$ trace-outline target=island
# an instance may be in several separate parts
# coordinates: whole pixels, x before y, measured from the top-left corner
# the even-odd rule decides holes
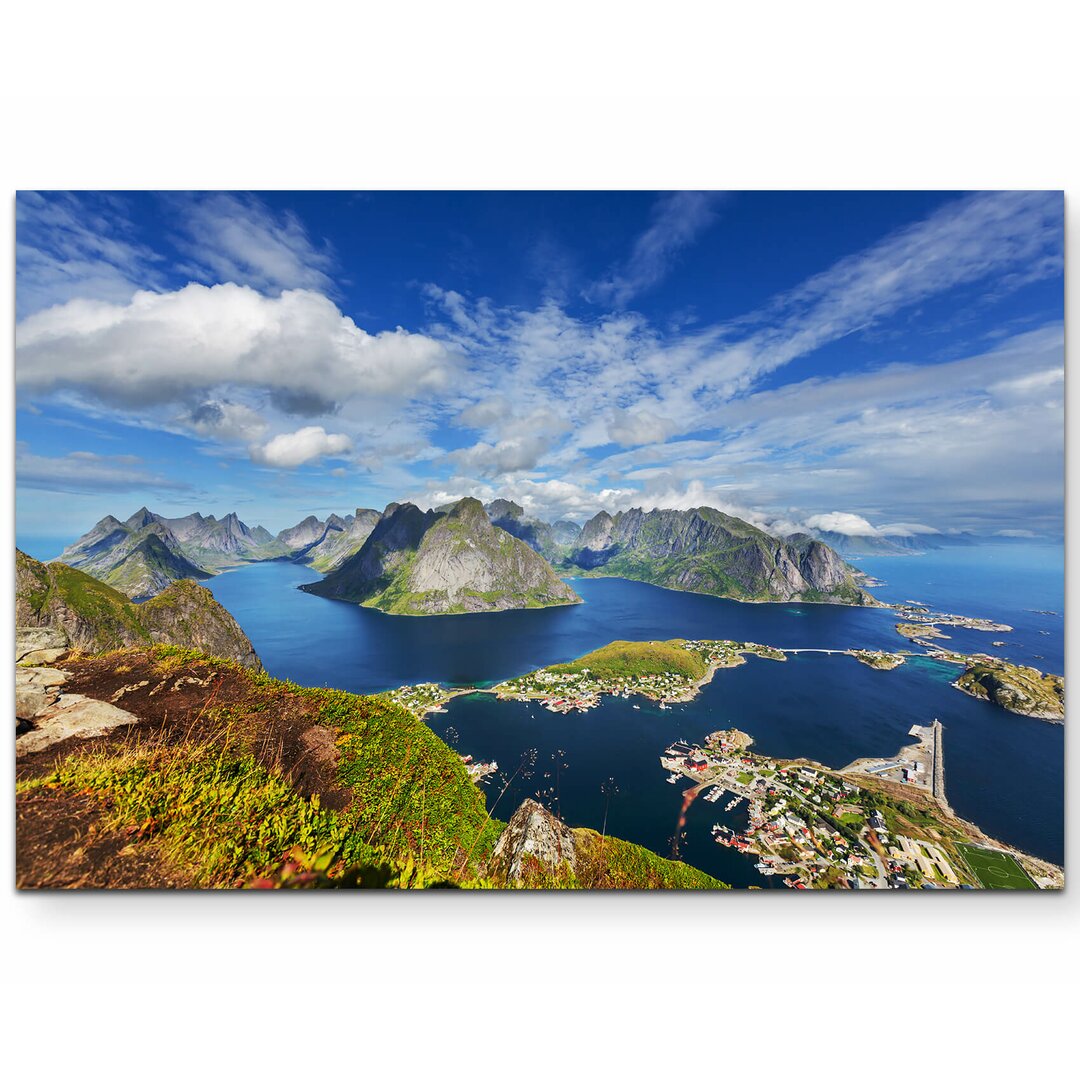
[[[1045,673],[1033,667],[1015,664],[1000,658],[980,653],[970,655],[933,646],[931,642],[916,642],[926,645],[929,650],[925,655],[931,659],[962,666],[964,672],[950,684],[962,692],[1000,707],[1015,714],[1062,723],[1064,719],[1064,677]],[[876,668],[888,670],[904,662],[903,655],[871,652],[866,650],[851,650],[850,654]],[[993,645],[1005,645],[996,641]],[[946,635],[933,634],[940,638]]]
[[[891,670],[905,663],[905,655],[883,651],[860,649],[849,650],[848,655],[852,656],[864,664],[878,670]]]
[[[558,568],[569,573],[592,576],[613,576],[636,580],[676,590],[703,593],[748,602],[784,602],[827,603],[874,607],[883,606],[859,584],[863,577],[826,544],[803,532],[778,538],[741,519],[704,505],[686,510],[633,508],[613,515],[601,510],[583,526]]]
[[[898,623],[895,627],[896,632],[900,635],[916,642],[931,638],[948,639],[948,635],[941,633],[931,624]]]
[[[503,700],[537,700],[552,712],[586,711],[597,706],[603,696],[644,696],[667,708],[672,703],[692,700],[718,669],[744,664],[746,653],[781,661],[787,660],[784,652],[772,647],[749,642],[674,639],[667,641],[636,642],[615,641],[570,663],[552,665],[496,685],[490,691]]]
[[[1016,714],[1060,723],[1064,722],[1064,680],[1061,676],[1044,673],[1035,668],[1014,664],[998,658],[980,654],[965,658],[965,670],[952,685],[966,694],[987,701]]]
[[[308,593],[376,608],[390,615],[451,615],[577,604],[582,599],[556,575],[548,561],[523,541],[491,523],[480,501],[465,497],[443,509],[423,511],[411,503],[389,505],[360,548],[319,581],[301,586]]]

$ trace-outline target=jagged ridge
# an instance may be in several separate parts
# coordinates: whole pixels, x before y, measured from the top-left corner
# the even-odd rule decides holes
[[[854,571],[825,544],[806,536],[793,542],[781,540],[741,520],[706,506],[685,511],[632,509],[613,516],[601,511],[586,524],[565,565],[597,575],[625,577],[671,588],[752,601],[806,601],[872,605],[876,602],[856,584]]]

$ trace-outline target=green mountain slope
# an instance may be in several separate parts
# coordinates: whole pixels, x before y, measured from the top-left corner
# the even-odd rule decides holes
[[[550,565],[524,542],[491,525],[482,505],[476,499],[462,499],[447,511],[421,511],[412,504],[390,504],[361,549],[321,581],[302,588],[317,595],[346,600],[395,614],[454,614],[578,603],[581,599],[557,577]]]
[[[192,648],[260,670],[261,664],[249,640],[232,617],[208,590],[188,579],[176,582],[142,605],[134,604],[125,595],[81,571],[59,563],[43,564],[16,550],[16,627],[48,627],[61,632],[69,647],[90,653],[155,642]]]
[[[671,588],[751,601],[805,601],[873,605],[873,598],[858,587],[853,570],[827,546],[806,536],[794,543],[774,537],[744,521],[706,506],[686,511],[634,509],[611,516],[603,511],[587,523],[564,565],[598,576],[619,576]]]
[[[78,866],[77,884],[110,885],[118,876],[130,887],[167,884],[184,887],[388,887],[724,888],[706,874],[625,841],[565,825],[544,808],[528,803],[513,815],[515,831],[496,818],[460,757],[417,717],[387,699],[298,686],[188,651],[158,646],[65,660],[68,689],[109,700],[122,690],[122,706],[138,719],[134,726],[95,740],[90,748],[69,743],[19,757],[17,875],[20,888],[57,883],[57,867]],[[542,865],[531,858],[535,838],[552,833],[569,837],[571,843]],[[33,821],[55,846],[27,843],[23,832]],[[81,822],[95,821],[94,836],[81,836],[70,828],[73,811]],[[82,853],[96,847],[103,855],[85,860]]]

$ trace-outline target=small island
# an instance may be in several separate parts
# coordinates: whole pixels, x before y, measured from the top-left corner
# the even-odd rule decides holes
[[[780,661],[787,660],[784,652],[773,647],[747,642],[673,639],[669,641],[635,642],[615,641],[570,663],[552,665],[497,685],[490,690],[503,700],[537,700],[552,712],[586,711],[597,706],[604,695],[627,697],[638,694],[657,702],[665,709],[672,703],[690,701],[719,669],[745,664],[745,653]]]
[[[848,654],[862,663],[877,670],[891,670],[905,663],[905,655],[880,651],[859,649],[849,650]]]
[[[942,633],[932,624],[898,623],[895,627],[896,633],[910,640],[916,641],[934,638],[941,639],[948,639],[948,635]]]
[[[1064,722],[1064,680],[1061,676],[1044,673],[1035,668],[1013,664],[995,657],[979,655],[968,658],[964,671],[952,685],[970,696],[986,700],[1016,714],[1060,723]]]

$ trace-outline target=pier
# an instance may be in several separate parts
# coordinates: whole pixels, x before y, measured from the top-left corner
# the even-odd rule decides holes
[[[952,810],[947,801],[945,793],[945,788],[942,740],[943,725],[936,719],[932,723],[933,741],[933,755],[932,794],[944,810],[951,814]]]

